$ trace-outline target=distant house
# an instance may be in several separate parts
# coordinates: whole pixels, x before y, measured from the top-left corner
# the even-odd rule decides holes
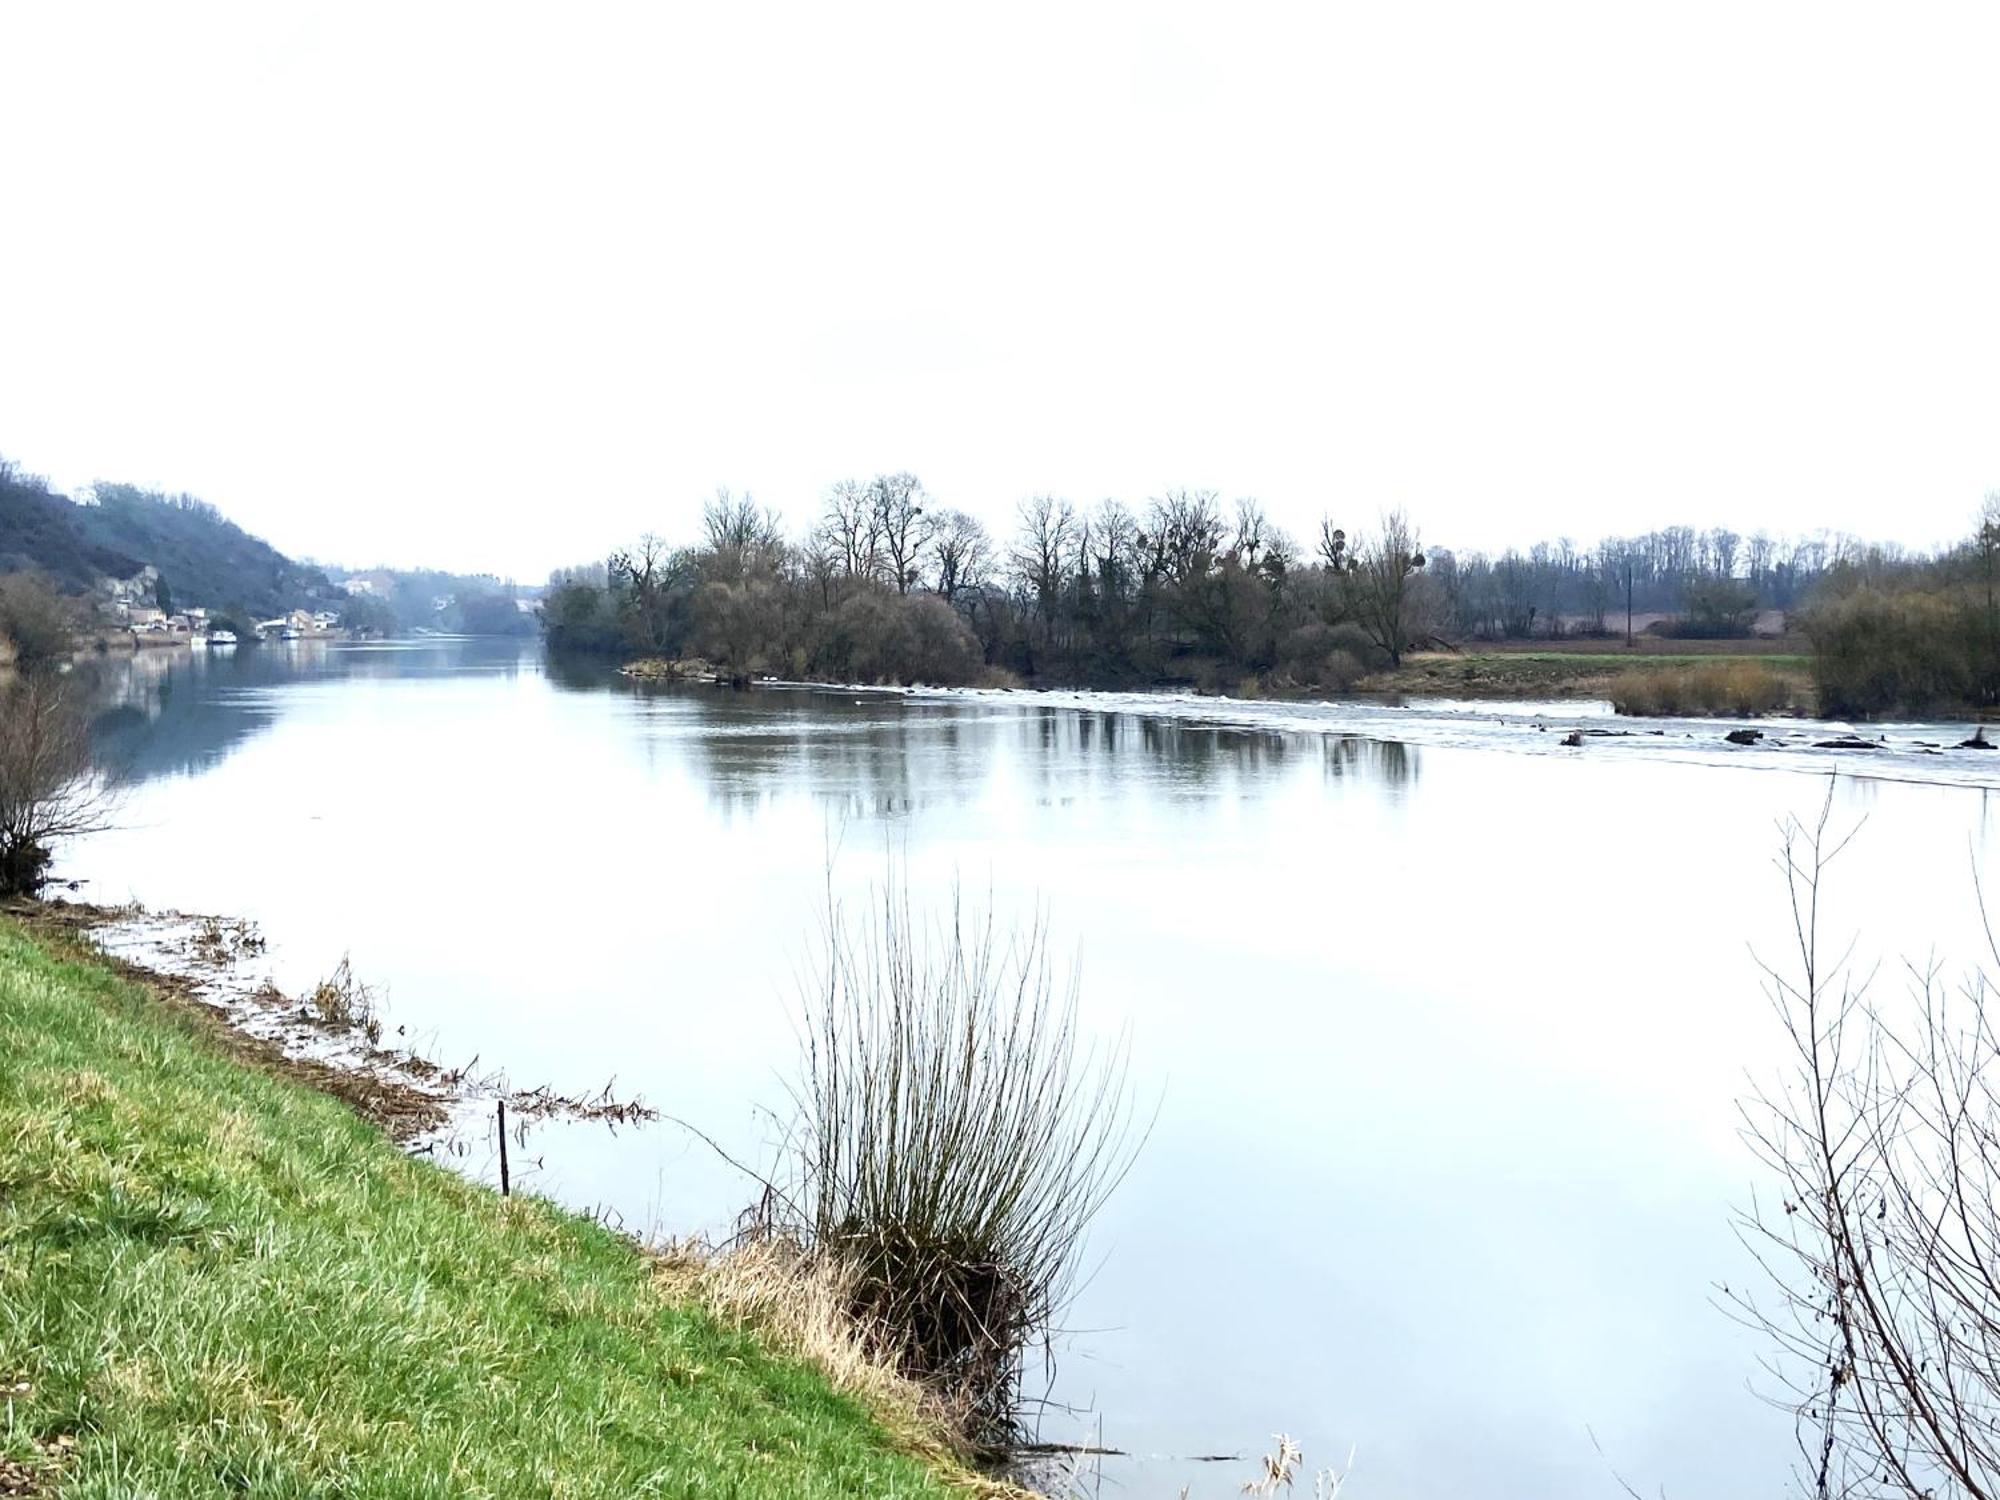
[[[135,605],[126,605],[124,612],[124,618],[133,629],[165,629],[167,625],[167,617],[164,611],[156,607]]]

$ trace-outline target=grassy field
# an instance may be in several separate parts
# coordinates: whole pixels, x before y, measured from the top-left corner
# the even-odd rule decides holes
[[[256,1497],[917,1496],[964,1494],[964,1478],[904,1455],[853,1399],[667,1294],[636,1246],[534,1198],[504,1199],[402,1152],[336,1100],[231,1058],[206,1019],[122,978],[62,941],[0,917],[0,1495],[47,1491],[69,1497]]]

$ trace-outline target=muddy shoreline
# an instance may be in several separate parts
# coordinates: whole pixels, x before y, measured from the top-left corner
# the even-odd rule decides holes
[[[262,964],[264,941],[254,925],[234,918],[56,900],[0,904],[2,912],[56,949],[103,964],[185,1018],[233,1059],[336,1097],[411,1153],[446,1155],[459,1142],[490,1128],[499,1103],[518,1122],[554,1119],[599,1121],[610,1125],[651,1123],[658,1114],[640,1099],[618,1100],[607,1089],[588,1096],[565,1096],[546,1086],[516,1088],[498,1074],[477,1072],[477,1058],[452,1066],[393,1042],[375,1008],[372,991],[351,977],[345,961],[307,996],[288,995],[272,983]]]

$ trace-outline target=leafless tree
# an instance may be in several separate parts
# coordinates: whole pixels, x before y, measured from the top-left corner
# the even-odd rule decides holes
[[[0,692],[0,897],[33,896],[44,886],[55,843],[104,828],[109,808],[105,780],[93,769],[88,728],[73,681],[48,669],[24,673]]]
[[[1087,561],[1089,567],[1108,588],[1119,589],[1138,571],[1139,526],[1136,518],[1124,502],[1108,497],[1101,502],[1090,519],[1091,554]]]
[[[1148,514],[1148,536],[1140,539],[1149,554],[1149,564],[1159,575],[1178,585],[1201,579],[1211,571],[1222,548],[1226,527],[1219,510],[1219,500],[1214,491],[1175,489],[1150,502]]]
[[[799,551],[800,577],[810,587],[812,598],[820,610],[830,609],[834,602],[837,582],[847,576],[845,569],[845,555],[836,538],[824,523],[808,533]]]
[[[837,559],[846,578],[873,577],[877,570],[880,537],[879,522],[869,489],[852,480],[836,482],[829,491],[820,526],[820,533],[829,549]]]
[[[1413,580],[1426,563],[1417,534],[1405,513],[1399,510],[1384,515],[1378,536],[1355,549],[1346,568],[1351,613],[1394,667],[1400,665],[1403,653],[1415,633],[1415,602]]]
[[[782,527],[776,512],[759,508],[749,494],[736,496],[726,487],[721,487],[703,509],[703,527],[708,547],[715,552],[729,551],[742,552],[775,545],[781,538]]]
[[[1021,584],[1032,594],[1045,616],[1051,613],[1063,578],[1072,571],[1079,524],[1072,502],[1050,495],[1038,495],[1020,504],[1020,525],[1010,562]]]
[[[709,582],[741,583],[754,576],[768,576],[782,565],[785,555],[782,521],[775,511],[758,507],[750,495],[734,496],[725,486],[704,506],[703,519],[707,556],[702,565],[702,573]]]
[[[1273,535],[1273,529],[1260,503],[1252,497],[1237,500],[1231,547],[1246,566],[1254,566]]]
[[[685,586],[686,560],[659,537],[648,532],[636,548],[617,552],[607,562],[608,575],[628,592],[637,625],[638,638],[646,649],[657,652],[664,649],[671,635],[676,598]]]
[[[1973,541],[1973,550],[1979,582],[1982,586],[1987,627],[1989,638],[2000,634],[2000,603],[1996,603],[1996,579],[2000,579],[2000,490],[1985,495]]]
[[[919,578],[918,560],[930,539],[934,525],[923,504],[928,498],[916,475],[906,472],[878,475],[869,485],[868,498],[881,544],[883,564],[897,593],[905,593]]]
[[[948,510],[935,515],[931,546],[932,558],[936,572],[936,592],[949,602],[963,589],[977,587],[982,583],[991,556],[991,541],[984,527],[977,519],[962,511]]]
[[[1787,825],[1779,865],[1790,892],[1796,943],[1796,967],[1767,969],[1767,987],[1793,1054],[1785,1076],[1745,1101],[1746,1139],[1779,1180],[1780,1201],[1755,1203],[1741,1227],[1776,1287],[1761,1304],[1751,1289],[1724,1289],[1746,1319],[1774,1339],[1773,1367],[1800,1427],[1800,1489],[1814,1496],[1990,1497],[2000,1493],[2000,1048],[1988,976],[1978,973],[1954,992],[1934,967],[1912,970],[1905,1002],[1877,1004],[1868,974],[1822,952],[1818,915],[1827,867],[1851,836],[1829,830],[1831,798],[1815,823]]]

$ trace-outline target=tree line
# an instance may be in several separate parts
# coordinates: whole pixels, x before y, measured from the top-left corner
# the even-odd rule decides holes
[[[1616,633],[1624,628],[1626,613],[1676,616],[1668,628],[1685,637],[1748,635],[1757,611],[1798,609],[1832,568],[1881,548],[1836,533],[1789,539],[1761,531],[1747,536],[1725,527],[1670,526],[1635,536],[1606,538],[1587,548],[1566,537],[1492,555],[1477,553],[1441,558],[1452,623],[1459,634],[1470,639],[1518,639]]]
[[[1012,535],[996,539],[976,517],[933,501],[915,475],[898,473],[834,485],[805,534],[792,538],[777,513],[723,491],[703,508],[701,537],[680,547],[650,535],[602,563],[555,573],[544,600],[544,628],[555,646],[629,654],[704,657],[736,677],[766,673],[857,681],[970,682],[992,677],[1113,684],[1178,678],[1233,684],[1247,676],[1302,685],[1341,686],[1435,634],[1443,622],[1416,529],[1399,513],[1354,538],[1329,522],[1308,552],[1274,524],[1252,500],[1226,507],[1213,491],[1172,490],[1136,509],[1114,499],[1088,509],[1051,495],[1023,502]]]
[[[1008,535],[996,536],[976,517],[933,500],[913,473],[835,484],[803,531],[791,532],[776,512],[723,490],[703,508],[700,535],[678,546],[651,534],[600,563],[555,573],[544,603],[544,628],[554,646],[634,656],[702,657],[730,675],[947,683],[1026,680],[1106,686],[1183,680],[1206,688],[1341,689],[1427,645],[1622,632],[1625,612],[1673,615],[1665,629],[1692,635],[1749,635],[1760,609],[1797,609],[1834,570],[1883,552],[1834,535],[1801,540],[1679,526],[1581,548],[1568,538],[1492,555],[1424,547],[1416,524],[1400,511],[1353,530],[1330,516],[1303,542],[1275,524],[1254,499],[1226,503],[1214,490],[1172,489],[1137,506],[1111,499],[1089,508],[1050,494],[1024,500]]]

